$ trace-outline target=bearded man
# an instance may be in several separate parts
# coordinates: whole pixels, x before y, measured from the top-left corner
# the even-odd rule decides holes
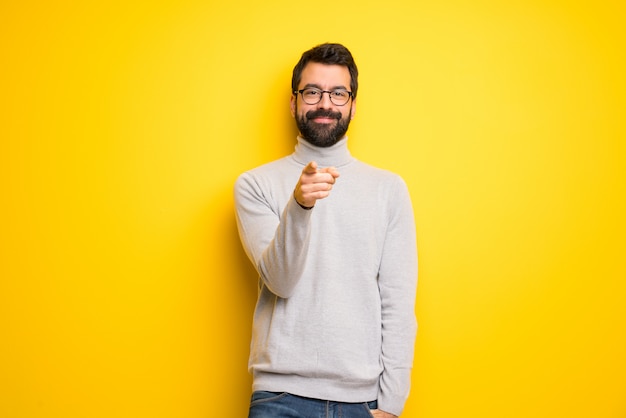
[[[417,275],[417,252],[413,209],[406,184],[398,175],[373,167],[354,158],[348,150],[346,131],[355,115],[359,73],[350,51],[341,44],[321,44],[305,52],[293,71],[290,109],[300,133],[293,154],[241,174],[235,183],[235,201],[238,230],[244,248],[259,274],[257,303],[255,308],[249,366],[254,381],[248,418],[398,417],[409,394],[414,343],[417,327],[414,310]]]

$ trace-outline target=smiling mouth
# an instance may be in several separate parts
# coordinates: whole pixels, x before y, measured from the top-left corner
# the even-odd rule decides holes
[[[328,124],[337,121],[337,119],[333,117],[318,117],[311,119],[311,120],[317,123],[324,124]]]
[[[316,123],[323,124],[329,124],[333,122],[341,119],[341,113],[330,112],[322,110],[317,111],[312,111],[307,114],[307,119]]]

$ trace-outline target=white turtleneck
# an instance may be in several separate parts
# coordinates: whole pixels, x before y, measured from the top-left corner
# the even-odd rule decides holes
[[[352,157],[347,147],[347,137],[329,148],[319,148],[299,138],[293,154],[244,173],[237,180],[235,187],[236,214],[240,236],[246,252],[259,273],[259,296],[255,310],[249,366],[254,376],[253,390],[287,392],[306,397],[346,402],[363,402],[377,400],[380,409],[400,416],[409,391],[416,325],[414,307],[417,273],[417,258],[414,219],[410,198],[404,181],[397,175],[365,164]],[[335,166],[340,174],[329,196],[317,202],[313,210],[303,210],[293,198],[293,191],[303,168],[311,161],[316,161],[319,167]]]

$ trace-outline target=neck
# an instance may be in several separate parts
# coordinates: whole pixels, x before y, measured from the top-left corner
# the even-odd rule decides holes
[[[331,166],[338,167],[347,164],[353,160],[353,159],[347,147],[347,136],[345,136],[335,144],[329,147],[320,147],[313,145],[306,141],[303,137],[299,136],[298,139],[293,156],[296,161],[304,165],[308,164],[311,161],[316,161],[320,167],[327,167]]]

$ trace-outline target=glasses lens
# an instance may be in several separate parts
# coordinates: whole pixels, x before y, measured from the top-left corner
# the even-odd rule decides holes
[[[302,96],[303,101],[308,104],[317,104],[321,99],[322,95],[322,91],[317,89],[312,88],[308,88],[303,90],[301,94]]]
[[[350,97],[350,95],[347,91],[343,90],[336,90],[329,93],[331,101],[332,102],[336,105],[340,106],[346,104]]]

